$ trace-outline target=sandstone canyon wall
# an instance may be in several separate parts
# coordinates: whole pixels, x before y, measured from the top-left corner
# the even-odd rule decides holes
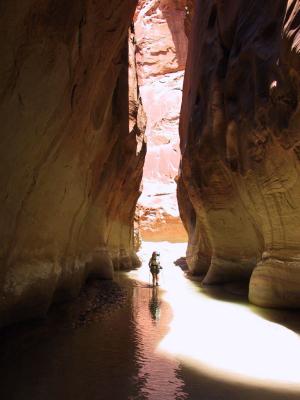
[[[133,247],[132,227],[135,207],[138,196],[146,148],[144,140],[145,120],[137,87],[135,66],[132,62],[128,81],[128,59],[127,36],[136,5],[134,0],[85,1],[29,0],[1,2],[0,118],[1,122],[0,153],[0,195],[1,199],[0,222],[0,326],[16,320],[45,313],[52,302],[75,296],[87,276],[93,274],[106,278],[112,277],[114,268],[128,268],[137,262]],[[131,53],[135,53],[133,40],[130,40]]]
[[[137,71],[142,100],[147,117],[147,153],[144,170],[143,181],[143,191],[138,203],[137,212],[137,218],[140,232],[143,239],[148,240],[187,241],[187,235],[179,216],[176,194],[176,179],[180,157],[178,128],[182,94],[182,88],[187,50],[187,38],[185,32],[186,8],[187,0],[139,0],[134,19],[136,47]]]
[[[300,91],[300,69],[299,0],[287,1],[230,0],[225,2],[209,0],[196,0],[185,79],[180,129],[182,157],[178,191],[181,215],[189,235],[187,258],[191,273],[204,275],[204,283],[210,284],[250,278],[249,295],[250,301],[261,306],[282,307],[300,307],[300,166],[299,162],[300,130],[300,110],[298,98]]]

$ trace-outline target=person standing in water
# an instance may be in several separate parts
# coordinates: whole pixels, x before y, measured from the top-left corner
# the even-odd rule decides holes
[[[160,254],[158,252],[154,251],[149,261],[149,265],[150,271],[152,275],[152,282],[153,286],[158,286],[159,278],[159,273],[162,268],[160,264],[159,257]]]

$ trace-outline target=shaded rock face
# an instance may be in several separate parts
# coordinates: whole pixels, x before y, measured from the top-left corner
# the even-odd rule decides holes
[[[136,4],[135,0],[114,1],[29,1],[23,2],[2,2],[1,7],[0,117],[1,121],[0,190],[1,203],[0,230],[0,325],[31,316],[43,314],[52,302],[76,295],[87,276],[92,274],[111,279],[114,268],[128,268],[137,262],[133,247],[133,217],[141,180],[145,148],[144,136],[145,118],[139,98],[134,63],[131,63],[128,79],[128,30]],[[133,43],[129,40],[130,52],[134,52]]]
[[[180,129],[182,158],[178,192],[181,215],[189,234],[187,261],[192,273],[205,275],[204,282],[210,284],[250,278],[249,299],[255,304],[274,307],[300,307],[300,188],[299,150],[300,138],[299,77],[300,70],[299,43],[299,1],[225,1],[197,0],[195,6],[185,80]]]
[[[186,35],[189,39],[190,36],[192,21],[194,13],[194,6],[195,0],[186,0],[185,9],[185,15],[184,26]]]
[[[150,240],[187,241],[187,235],[179,216],[176,194],[176,185],[175,178],[177,174],[180,156],[178,127],[182,93],[182,88],[187,49],[187,38],[185,33],[186,1],[162,0],[139,0],[134,19],[136,47],[137,74],[144,108],[147,116],[147,156],[145,162],[143,181],[143,192],[140,198],[137,213],[141,235],[144,240]]]

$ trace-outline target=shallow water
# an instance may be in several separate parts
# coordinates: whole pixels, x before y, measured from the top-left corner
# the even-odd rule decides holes
[[[123,306],[104,316],[101,321],[78,329],[50,330],[34,329],[24,337],[16,338],[0,361],[0,398],[28,400],[97,399],[179,399],[224,400],[296,399],[300,399],[300,358],[299,313],[264,311],[249,306],[241,292],[232,287],[208,293],[201,289],[199,283],[186,279],[180,269],[171,263],[184,254],[184,245],[164,243],[144,243],[141,255],[145,262],[140,269],[126,274],[116,274],[116,280],[128,289],[128,298]],[[156,289],[150,288],[147,262],[153,249],[160,250],[163,269],[160,279],[160,287]]]

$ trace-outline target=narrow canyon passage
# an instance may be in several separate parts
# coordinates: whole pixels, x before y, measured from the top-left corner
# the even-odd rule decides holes
[[[300,0],[264,2],[257,0],[41,0],[13,1],[5,0],[0,4],[0,127],[0,400],[300,400],[300,17]],[[149,258],[154,250],[159,252],[162,268],[159,287],[150,285]]]
[[[180,159],[179,138],[179,122],[185,66],[188,46],[188,39],[185,31],[186,9],[186,1],[178,1],[139,0],[133,21],[134,31],[136,73],[142,102],[147,121],[145,134],[147,142],[147,151],[143,170],[142,191],[137,203],[136,218],[140,235],[143,240],[182,242],[187,242],[187,234],[180,218],[176,193],[178,172]]]
[[[218,400],[298,399],[300,395],[300,354],[299,321],[295,314],[287,312],[271,312],[266,319],[260,315],[257,309],[249,306],[245,297],[234,293],[232,288],[210,296],[204,293],[197,282],[187,280],[180,268],[173,264],[174,259],[184,255],[185,245],[179,244],[149,242],[144,244],[139,254],[143,261],[142,267],[135,271],[117,274],[116,280],[126,291],[126,298],[121,306],[103,314],[100,321],[76,329],[62,328],[58,321],[48,329],[37,324],[21,334],[5,338],[5,349],[1,348],[0,359],[0,395],[1,399],[21,400],[63,400],[67,399],[82,400],[150,399],[179,400],[189,399]],[[159,289],[152,289],[149,284],[148,260],[155,246],[161,253],[161,262],[164,268]],[[284,321],[284,324],[271,322],[273,320]]]

